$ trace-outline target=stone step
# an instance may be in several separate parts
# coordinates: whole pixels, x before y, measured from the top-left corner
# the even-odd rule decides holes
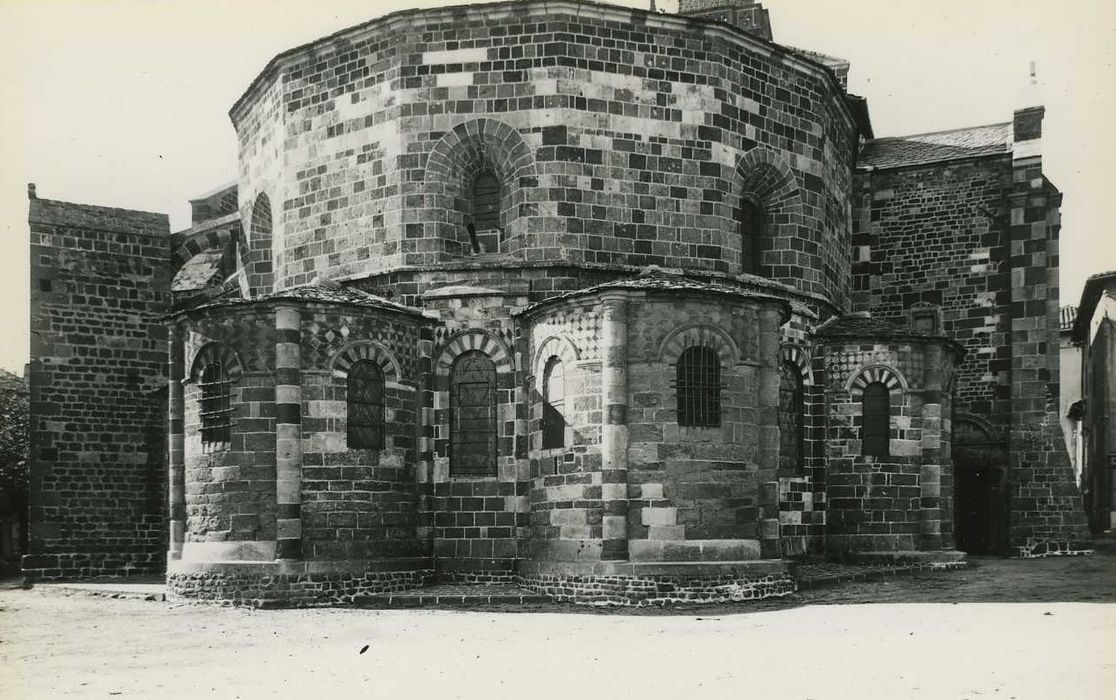
[[[510,584],[437,584],[432,586],[389,593],[364,595],[355,597],[354,604],[366,607],[399,607],[416,608],[421,607],[464,606],[506,604],[519,605],[535,603],[547,603],[551,600],[548,596],[532,592]]]

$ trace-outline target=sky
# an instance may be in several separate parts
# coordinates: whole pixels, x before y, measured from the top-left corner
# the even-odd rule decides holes
[[[431,0],[0,0],[0,296],[3,300],[0,367],[20,373],[28,357],[28,241],[26,183],[34,182],[42,198],[168,213],[173,231],[189,226],[188,200],[236,178],[236,140],[227,111],[271,58],[282,51],[395,10],[452,4]],[[1062,191],[1061,304],[1077,303],[1086,276],[1116,268],[1116,234],[1108,226],[1116,188],[1116,6],[1112,0],[844,0],[766,0],[776,41],[850,59],[849,90],[868,99],[876,136],[894,136],[1009,121],[1015,108],[1045,104],[1044,170]],[[647,1],[618,0],[611,4],[647,7]],[[677,0],[659,0],[659,8],[673,10]],[[1030,78],[1030,63],[1036,65],[1037,85]]]

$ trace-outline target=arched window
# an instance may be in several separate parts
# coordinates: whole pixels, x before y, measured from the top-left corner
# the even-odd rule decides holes
[[[247,271],[249,284],[253,294],[271,293],[274,280],[272,256],[272,215],[269,200],[266,194],[261,193],[253,205],[249,235],[249,267]]]
[[[450,472],[454,475],[472,475],[487,476],[496,474],[496,430],[496,374],[494,362],[480,351],[466,351],[455,360],[450,371]]]
[[[716,350],[703,346],[694,346],[683,351],[676,364],[676,381],[678,422],[679,426],[704,427],[719,427],[721,422],[720,409],[720,361]]]
[[[866,456],[885,457],[889,455],[890,405],[890,395],[888,387],[882,382],[874,382],[867,385],[863,391],[862,402],[862,427],[861,431],[862,449],[862,454]]]
[[[200,407],[199,415],[201,424],[200,431],[202,443],[206,448],[213,449],[230,442],[232,408],[231,403],[231,384],[220,362],[213,362],[204,366],[198,386],[200,390]]]
[[[780,453],[779,466],[781,474],[801,474],[804,464],[803,434],[804,412],[802,376],[797,365],[784,361],[781,368],[779,398],[778,421],[780,432]]]
[[[473,181],[472,191],[474,223],[477,230],[482,231],[498,229],[500,221],[501,183],[496,174],[491,170],[485,170],[478,174]]]
[[[761,258],[763,239],[766,234],[766,225],[764,213],[760,205],[747,198],[741,200],[738,219],[741,242],[741,267],[743,273],[759,274]]]
[[[563,363],[556,355],[547,362],[544,374],[543,397],[543,430],[542,449],[548,449],[564,447],[566,421],[564,417],[565,379]]]
[[[383,449],[385,444],[384,429],[384,400],[385,380],[382,370],[373,362],[362,360],[352,365],[348,372],[347,389],[347,444],[350,449]]]

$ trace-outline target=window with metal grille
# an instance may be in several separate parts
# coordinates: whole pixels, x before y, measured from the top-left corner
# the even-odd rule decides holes
[[[231,381],[227,377],[221,364],[215,362],[206,365],[203,369],[199,383],[200,395],[199,415],[201,424],[200,432],[203,445],[213,447],[230,442],[232,410],[231,401]]]
[[[741,203],[738,216],[741,244],[741,266],[744,273],[759,274],[763,241],[766,234],[765,216],[761,207],[756,203],[745,198]]]
[[[803,383],[799,368],[794,363],[786,362],[781,366],[778,419],[780,434],[780,455],[779,462],[780,472],[784,474],[797,474],[802,472],[804,452],[803,445],[803,424],[804,420]]]
[[[564,443],[566,422],[564,416],[564,405],[565,383],[563,362],[557,357],[552,357],[547,363],[544,373],[543,428],[543,449],[549,449],[563,447]]]
[[[347,444],[350,449],[383,449],[385,442],[384,398],[385,382],[382,370],[374,362],[363,360],[353,364],[348,373],[347,386]]]
[[[861,432],[862,446],[862,454],[866,456],[881,457],[889,456],[890,404],[890,395],[888,387],[883,382],[873,382],[864,388],[862,399],[862,428]]]
[[[469,351],[460,355],[453,364],[450,374],[450,469],[451,475],[496,475],[496,444],[496,379],[495,364],[480,351]]]
[[[487,170],[477,175],[473,182],[473,211],[475,228],[480,231],[498,229],[500,221],[501,182],[493,171]]]
[[[679,358],[676,367],[676,382],[678,422],[680,426],[703,427],[719,427],[721,422],[720,399],[720,369],[719,356],[715,350],[702,346],[694,346],[685,350]]]

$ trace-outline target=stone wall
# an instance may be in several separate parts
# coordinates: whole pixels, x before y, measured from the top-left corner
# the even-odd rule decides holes
[[[309,308],[302,313],[303,366],[301,374],[302,423],[302,528],[304,557],[316,560],[383,558],[417,556],[430,548],[418,536],[418,497],[416,488],[418,397],[425,380],[420,374],[420,337],[430,333],[411,317],[347,309],[321,308]],[[347,441],[348,370],[356,361],[370,361],[380,367],[385,379],[384,406],[385,432],[383,449],[355,449]]]
[[[30,381],[31,493],[29,553],[23,563],[25,574],[34,580],[99,576],[161,573],[166,551],[165,506],[165,334],[158,322],[169,302],[169,230],[166,216],[31,198],[29,218],[31,243],[31,348]]]
[[[480,287],[453,287],[430,291],[423,297],[427,308],[443,322],[435,329],[429,372],[428,414],[424,417],[429,435],[419,482],[421,521],[433,539],[438,571],[512,570],[522,542],[529,536],[527,436],[527,416],[523,393],[520,352],[510,311],[527,303],[525,297]],[[454,475],[450,435],[450,377],[453,363],[463,352],[479,351],[493,361],[496,374],[496,457],[488,475]]]
[[[499,235],[487,238],[486,252],[506,252],[526,261],[670,266],[731,273],[741,272],[741,246],[735,211],[745,193],[764,205],[770,234],[761,273],[844,302],[848,287],[848,189],[853,130],[840,87],[822,68],[727,26],[618,7],[564,2],[511,3],[390,16],[319,43],[313,52],[294,50],[275,59],[232,110],[240,139],[242,215],[248,221],[247,203],[265,189],[272,202],[279,285],[300,284],[317,274],[354,278],[405,266],[429,265],[467,257],[468,181],[485,167],[495,169],[505,187]]]
[[[779,314],[773,302],[699,294],[604,290],[582,300],[575,299],[534,313],[526,320],[533,368],[531,465],[532,559],[570,561],[629,559],[647,561],[741,558],[760,558],[760,540],[770,541],[773,555],[778,533],[776,466],[778,446],[775,420]],[[715,350],[720,362],[719,427],[680,426],[675,367],[681,352],[697,344]],[[541,423],[545,366],[556,357],[566,370],[566,400],[562,409],[570,442],[560,448],[542,449]],[[609,518],[616,517],[621,531],[612,534]],[[616,366],[602,366],[615,355]]]
[[[277,538],[275,489],[276,469],[276,401],[274,365],[275,336],[273,314],[263,307],[228,308],[220,307],[179,328],[184,344],[184,389],[183,393],[184,485],[187,547],[194,543],[274,542]],[[218,450],[202,444],[199,379],[206,363],[219,360],[230,381],[230,404],[233,409],[229,443]]]
[[[776,358],[763,354],[775,348],[773,342],[761,343],[762,334],[778,332],[773,328],[764,328],[758,308],[745,303],[727,304],[681,298],[636,300],[630,304],[629,363],[631,402],[629,412],[629,484],[641,485],[640,498],[629,506],[629,538],[667,545],[673,540],[732,539],[759,539],[761,481],[771,480],[777,458],[776,429],[772,422],[774,401],[769,381]],[[720,427],[713,428],[679,426],[675,367],[679,353],[692,343],[716,348],[721,364]],[[680,335],[694,335],[689,341]]]
[[[1091,548],[1079,492],[1065,448],[1058,412],[1059,395],[1059,291],[1058,256],[1061,194],[1043,175],[1039,145],[1042,131],[1043,109],[1017,110],[1013,126],[1016,149],[1008,198],[1010,209],[1011,283],[1011,360],[1010,502],[1011,506],[1010,539],[1011,552],[1023,556],[1039,556]]]
[[[853,303],[856,310],[870,310],[873,317],[906,325],[911,308],[924,303],[940,309],[943,332],[966,348],[966,356],[956,380],[954,411],[981,416],[995,427],[997,437],[1004,440],[1011,416],[1011,352],[1010,348],[1011,290],[1005,185],[1010,176],[1010,155],[951,163],[857,173],[853,223]]]
[[[931,340],[900,342],[867,338],[852,339],[828,338],[824,349],[826,366],[825,385],[827,426],[826,521],[825,549],[834,554],[925,551],[952,549],[952,476],[949,459],[948,422],[942,419],[946,387],[954,372],[954,361],[941,341]],[[863,445],[863,387],[872,382],[882,382],[889,390],[888,448],[885,456],[866,455]]]
[[[1084,533],[1080,500],[1065,450],[1058,414],[1058,247],[1060,192],[1043,176],[1041,158],[1041,107],[1016,111],[1009,147],[1000,153],[935,163],[858,170],[855,180],[853,231],[853,306],[905,326],[922,307],[940,315],[940,330],[963,345],[967,353],[952,390],[952,417],[982,426],[991,441],[1006,447],[1011,461],[1006,480],[1008,541],[995,548],[1024,556],[1065,550]]]

